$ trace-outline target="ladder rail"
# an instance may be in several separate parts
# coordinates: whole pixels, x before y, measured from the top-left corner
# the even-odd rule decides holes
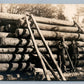
[[[75,71],[75,69],[71,59],[66,48],[65,48],[69,61],[72,67],[73,71]]]
[[[49,68],[52,74],[55,78],[56,79],[60,80],[58,76],[54,71],[52,67],[51,67],[43,55],[42,57],[43,59]]]
[[[50,56],[54,63],[56,67],[58,72],[62,79],[63,80],[65,81],[66,79],[63,74],[62,71],[57,63],[57,62],[54,58],[52,53],[48,45],[45,40],[45,39],[40,30],[37,24],[35,19],[34,18],[32,14],[31,15],[31,16],[34,22],[38,32],[43,42],[43,43],[47,50]]]
[[[32,31],[30,27],[30,24],[28,20],[28,17],[26,15],[26,20],[28,29],[31,35],[32,41],[36,50],[38,56],[41,62],[44,72],[44,74],[48,81],[49,79],[50,81],[50,78],[48,74],[47,75],[47,71],[44,61],[43,61],[41,56],[43,55],[39,52],[39,50],[35,41],[35,39],[33,35]]]

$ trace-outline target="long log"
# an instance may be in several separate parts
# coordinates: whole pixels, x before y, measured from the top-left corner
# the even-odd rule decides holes
[[[73,81],[72,80],[76,81],[78,79],[73,79],[74,76],[75,77],[83,77],[84,76],[84,72],[80,71],[76,72],[73,72],[69,73],[71,72],[63,73],[67,80]],[[35,68],[35,72],[42,74],[43,72],[44,71],[40,68]],[[50,78],[54,79],[54,78],[51,72],[49,70],[48,72],[50,76]],[[58,73],[56,72],[55,72],[56,74]],[[70,79],[71,77],[72,79]]]
[[[82,67],[80,66],[84,67],[84,60],[78,60],[77,67]],[[70,65],[69,61],[66,61],[66,66],[69,66]]]
[[[16,45],[20,46],[24,46],[26,45],[28,46],[32,46],[33,45],[31,40],[29,41],[28,41],[25,39],[11,38],[0,38],[0,46],[18,46]],[[56,47],[58,45],[59,41],[46,40],[47,44],[51,47]],[[43,47],[44,46],[42,41],[40,40],[36,40],[36,42],[39,47]],[[80,41],[77,41],[78,46],[80,47],[84,47],[84,42]],[[66,45],[70,45],[71,43],[71,41],[65,41]],[[27,45],[27,44],[28,44],[29,45]]]
[[[19,62],[24,61],[28,61],[29,57],[29,54],[21,54],[23,55],[19,54],[0,54],[0,62],[8,62],[13,61],[11,62],[16,62],[21,61]]]
[[[83,60],[84,59],[84,55],[83,54],[79,54],[79,57],[78,55],[77,60]],[[53,54],[53,56],[56,60],[57,58],[57,54]],[[49,54],[45,54],[44,56],[49,58],[50,57]],[[69,60],[67,57],[67,55],[65,55],[65,59],[68,60]]]
[[[24,19],[22,20],[21,21],[21,25],[23,25],[25,21],[24,22],[25,18],[24,20],[25,15],[15,14],[1,13],[0,14],[0,20],[2,20],[5,24],[5,22],[12,23],[14,20],[15,22],[21,19]],[[52,19],[41,17],[34,16],[37,22],[49,24],[54,25],[52,24],[56,25],[54,24],[58,25],[57,24],[61,25],[65,25],[72,26],[75,24],[72,22],[61,20]]]
[[[79,31],[77,27],[71,27],[67,26],[69,27],[65,26],[59,26],[61,25],[57,26],[59,25],[53,25],[45,24],[37,23],[37,24],[41,30],[54,31],[66,32],[71,33],[84,33],[84,29],[82,27],[82,31]],[[9,28],[9,29],[5,29],[5,26],[0,26],[0,32],[6,32],[4,31],[9,32],[10,32],[10,29],[11,29],[15,30],[16,28],[14,29],[13,27]],[[32,29],[36,29],[34,25],[33,24]],[[26,24],[25,29],[27,26]],[[17,29],[18,29],[19,28],[17,28]],[[23,28],[22,27],[22,29],[23,29]]]
[[[47,53],[47,51],[45,47],[39,47],[39,50],[43,53]],[[84,53],[84,47],[78,47],[79,54],[80,52],[83,53]],[[50,48],[53,53],[57,53],[57,48],[52,48],[54,47]]]
[[[0,53],[31,53],[33,50],[33,48],[0,48]]]
[[[25,37],[23,38],[30,38],[30,34],[27,32],[28,33],[24,33],[24,31],[20,33],[22,34],[19,33],[19,36],[16,30],[16,33],[10,33],[4,32],[0,32],[0,38],[3,37],[16,37],[17,39],[17,37],[21,38]]]
[[[27,67],[27,63],[23,62],[21,63],[9,63],[11,64],[7,63],[0,63],[0,70],[1,72],[8,71],[13,71],[18,70],[20,71],[25,70],[23,69],[27,70],[28,65]],[[84,64],[84,60],[80,60],[78,63],[77,67],[78,67],[82,66],[83,68]],[[67,60],[66,65],[69,66],[69,62]],[[25,68],[26,68],[26,69],[25,69]]]
[[[46,39],[55,39],[53,40],[57,39],[61,39],[59,38],[64,36],[65,38],[65,40],[73,40],[71,39],[77,40],[84,41],[84,34],[70,33],[65,33],[52,31],[41,31],[43,35],[45,38]],[[6,33],[0,32],[0,37],[12,37],[13,34]],[[36,30],[34,30],[34,34],[36,38],[40,39],[40,38]],[[28,34],[29,35],[26,34],[22,37],[24,38],[28,36],[30,35]],[[19,29],[19,31],[21,30],[23,29]],[[15,37],[16,37],[16,36],[15,35]]]
[[[34,48],[0,48],[0,53],[29,53],[33,52],[33,49]],[[39,47],[39,51],[43,53],[47,53],[46,54],[48,53],[45,47]],[[50,48],[52,52],[56,54],[57,52],[57,48]],[[84,53],[84,48],[78,48],[79,52]],[[36,52],[37,51],[34,52],[35,54]]]
[[[30,44],[28,43],[30,42],[25,39],[13,38],[0,38],[0,46],[18,46],[16,45],[21,46],[25,46],[26,44]],[[32,44],[31,43],[31,45],[32,45]]]
[[[84,28],[83,30],[82,28],[83,31],[79,31],[77,27],[72,27],[62,26],[58,25],[60,26],[56,25],[52,25],[46,24],[37,23],[39,27],[41,30],[54,31],[66,32],[75,33],[84,33]],[[34,25],[33,24],[32,29],[36,29]]]
[[[0,70],[1,72],[10,71],[14,71],[19,70],[20,71],[24,70],[27,66],[27,63],[9,63],[11,64],[7,63],[0,63]]]
[[[59,39],[59,38],[64,36],[66,40],[70,40],[74,39],[75,40],[79,40],[83,41],[84,39],[84,34],[72,33],[66,33],[53,31],[41,31],[43,35],[45,38],[46,39]],[[39,39],[40,39],[38,32],[35,30],[33,30],[34,32],[35,37]],[[18,31],[22,33],[23,31],[23,29],[18,29]],[[27,33],[26,32],[26,34],[27,34]]]
[[[11,62],[9,61],[13,62],[17,62],[20,61],[20,62],[24,61],[28,61],[29,57],[30,58],[29,54],[21,54],[23,55],[19,54],[13,54],[15,55],[11,54],[0,54],[0,63],[3,62]],[[84,55],[83,54],[79,54],[78,59],[79,60],[83,60],[84,59]],[[55,54],[53,54],[53,56],[56,60],[57,59],[57,55]],[[50,58],[49,54],[45,54],[44,56]],[[67,56],[65,56],[65,57],[68,61]],[[36,56],[38,55],[34,54],[32,55]]]

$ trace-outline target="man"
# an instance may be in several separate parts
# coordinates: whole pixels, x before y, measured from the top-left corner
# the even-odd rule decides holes
[[[69,54],[73,63],[75,70],[78,62],[77,58],[78,58],[79,53],[76,41],[74,39],[70,45],[69,46],[69,50],[68,48]]]
[[[62,37],[61,40],[61,42],[59,42],[57,55],[58,57],[58,63],[63,72],[64,72],[68,71],[66,69],[66,59],[65,58],[66,52],[65,47],[67,50],[68,47],[65,43],[64,37]]]

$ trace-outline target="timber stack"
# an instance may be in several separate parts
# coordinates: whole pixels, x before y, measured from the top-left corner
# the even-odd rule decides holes
[[[27,75],[30,70],[28,69],[34,68],[34,70],[36,73],[37,75],[37,72],[42,72],[43,74],[43,70],[41,64],[41,63],[38,57],[32,41],[30,33],[28,29],[27,28],[28,26],[26,22],[26,15],[12,14],[0,13],[0,71],[1,75],[5,73],[10,75],[11,77],[11,73],[19,74],[22,73],[27,73]],[[77,45],[79,53],[79,56],[77,57],[78,63],[76,67],[78,69],[80,69],[80,67],[84,67],[84,29],[81,29],[78,24],[74,22],[70,22],[62,20],[51,19],[47,18],[34,16],[35,19],[39,28],[40,28],[42,34],[46,40],[46,42],[51,50],[53,54],[54,59],[58,62],[57,57],[58,50],[57,46],[59,45],[59,41],[61,40],[61,37],[63,37],[65,38],[65,42],[68,47],[70,45],[72,40],[74,40],[76,41],[78,45]],[[30,19],[29,22],[31,24],[31,28],[33,31],[33,35],[34,33],[36,43],[40,52],[44,55],[47,60],[49,60],[50,65],[52,65],[52,63],[49,54],[48,56],[48,52],[45,47],[40,36],[39,35],[37,29],[36,31],[36,27]],[[71,73],[69,72],[65,73],[63,73],[66,79],[69,80],[68,77],[72,77]],[[65,56],[66,60],[66,63],[67,69],[70,69],[70,63],[67,57],[68,56]],[[46,71],[49,72],[50,77],[53,78],[53,77],[49,70]],[[81,75],[78,73],[76,71],[74,75]],[[54,65],[53,63],[53,68],[55,69]],[[57,71],[54,73],[58,74]],[[26,80],[29,80],[27,77]],[[68,74],[70,75],[68,76],[67,74]],[[18,78],[14,79],[17,80],[17,79]],[[82,75],[84,74],[83,72]],[[31,64],[31,68],[30,66]],[[11,80],[10,78],[9,80]],[[35,78],[34,80],[36,80]]]

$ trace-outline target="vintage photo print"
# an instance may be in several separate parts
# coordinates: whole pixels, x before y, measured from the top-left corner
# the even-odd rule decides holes
[[[9,81],[57,81],[84,81],[84,4],[2,4],[1,2],[0,7],[0,80]]]

